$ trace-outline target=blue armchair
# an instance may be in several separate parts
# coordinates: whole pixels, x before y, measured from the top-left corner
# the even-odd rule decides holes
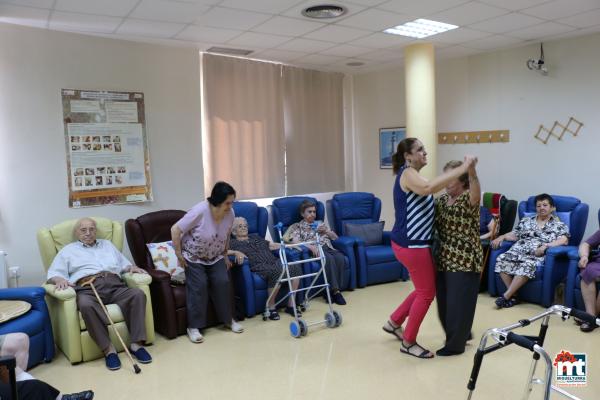
[[[0,300],[21,300],[31,303],[31,309],[23,315],[17,318],[8,321],[0,325],[0,334],[4,334],[20,332],[26,333],[29,337],[30,341],[28,368],[36,365],[42,362],[49,362],[53,359],[55,352],[54,341],[51,323],[47,306],[45,300],[45,290],[41,287],[23,287],[19,288],[0,289]]]
[[[305,200],[310,200],[316,204],[317,220],[324,221],[325,213],[325,208],[322,202],[316,200],[315,198],[303,196],[291,196],[274,200],[271,207],[273,224],[283,223],[282,234],[286,231],[289,226],[301,220],[299,209],[300,204]],[[344,280],[348,284],[341,290],[353,290],[356,286],[356,264],[354,251],[355,239],[341,236],[337,240],[332,241],[332,245],[346,256],[348,260],[348,268],[344,274]],[[309,268],[306,264],[304,269],[305,273],[316,272],[319,267],[316,263],[311,263]],[[278,232],[272,227],[270,227],[271,235],[274,241],[279,242],[281,240]],[[311,257],[306,250],[302,257]]]
[[[537,267],[535,277],[519,290],[517,295],[520,299],[547,307],[553,303],[556,286],[566,278],[569,260],[568,253],[579,245],[585,230],[589,209],[588,205],[573,197],[552,195],[556,208],[556,214],[569,228],[570,236],[568,245],[551,248],[547,251],[544,263]],[[507,288],[494,270],[497,257],[508,250],[513,243],[505,241],[500,248],[491,251],[490,257],[488,279],[488,292],[493,296],[500,296]],[[531,196],[527,201],[520,202],[518,210],[519,218],[535,215],[535,196]]]
[[[575,248],[568,252],[569,260],[569,264],[565,287],[565,304],[567,307],[574,308],[585,311],[585,307],[581,291],[581,283],[580,270],[578,266],[579,258],[578,249]],[[600,290],[600,282],[596,282],[597,290]],[[598,212],[598,220],[600,226],[600,209]]]
[[[245,260],[242,265],[232,269],[232,276],[236,295],[241,297],[244,303],[244,311],[247,317],[251,317],[264,311],[264,307],[268,296],[268,291],[267,282],[257,274],[251,272],[248,260]],[[258,207],[254,202],[234,202],[233,207],[236,217],[244,217],[248,222],[248,226],[249,234],[257,234],[261,237],[265,238],[268,221],[268,214],[267,209],[263,207]],[[300,257],[299,252],[290,249],[287,253],[289,261],[299,260]],[[282,296],[287,292],[283,288],[278,295]]]
[[[381,244],[367,246],[363,239],[355,238],[355,251],[357,263],[357,284],[359,288],[374,284],[393,281],[400,279],[408,280],[408,271],[396,258],[391,247],[391,231],[383,232],[383,240]],[[358,192],[349,192],[334,195],[331,201],[332,219],[333,228],[338,235],[346,235],[346,223],[361,224],[379,222],[381,211],[381,200],[370,193]]]

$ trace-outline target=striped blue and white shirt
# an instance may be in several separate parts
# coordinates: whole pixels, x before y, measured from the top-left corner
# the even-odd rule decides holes
[[[434,221],[434,202],[433,195],[421,196],[411,191],[405,192],[400,185],[400,178],[406,167],[402,167],[396,177],[394,185],[393,193],[395,212],[395,223],[392,230],[391,239],[397,244],[403,247],[414,248],[430,247],[432,240],[432,233]]]

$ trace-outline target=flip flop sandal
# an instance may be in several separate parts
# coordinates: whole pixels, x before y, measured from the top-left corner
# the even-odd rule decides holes
[[[390,321],[387,321],[385,325],[382,328],[385,332],[395,336],[398,340],[402,341],[403,339],[403,328],[400,326],[394,328]]]
[[[403,353],[419,358],[424,359],[429,359],[434,357],[433,355],[429,350],[425,349],[416,342],[409,346],[406,346],[402,341],[400,351]],[[416,354],[410,351],[410,349],[416,346],[424,351],[420,352],[422,353]],[[432,354],[429,356],[427,354]]]

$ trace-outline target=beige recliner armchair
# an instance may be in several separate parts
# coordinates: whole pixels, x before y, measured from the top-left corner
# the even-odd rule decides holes
[[[72,364],[96,359],[102,357],[103,353],[90,336],[80,313],[77,308],[75,290],[70,287],[65,290],[57,291],[55,285],[46,283],[43,286],[46,291],[46,300],[50,314],[56,344]],[[37,235],[38,244],[45,270],[47,271],[57,253],[66,245],[74,241],[73,230],[77,220],[73,219],[58,224],[50,228],[42,228],[38,230]],[[149,287],[151,276],[144,274],[132,274],[128,273],[123,275],[123,279],[129,287],[139,287],[146,295],[146,318],[147,344],[154,342],[154,325]],[[109,240],[121,251],[123,247],[123,228],[122,223],[99,217],[93,217],[97,225],[97,238]],[[119,307],[114,304],[106,304],[107,308],[111,317],[125,342],[129,344],[129,334],[124,318]],[[119,351],[124,351],[115,335],[112,328],[108,328],[113,345]]]

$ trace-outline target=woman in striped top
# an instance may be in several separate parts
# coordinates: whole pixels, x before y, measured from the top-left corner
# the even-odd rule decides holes
[[[393,171],[396,176],[393,191],[395,214],[395,223],[391,234],[393,251],[396,257],[408,270],[415,289],[392,314],[389,320],[382,329],[401,340],[401,352],[420,358],[432,358],[433,354],[418,344],[416,340],[419,328],[435,295],[435,270],[431,250],[431,240],[434,218],[434,209],[433,194],[443,189],[446,185],[466,172],[476,158],[472,156],[466,156],[462,166],[448,171],[429,181],[418,173],[427,163],[427,153],[421,141],[415,138],[406,138],[398,144],[397,151],[393,156]],[[405,331],[401,326],[408,319]]]

